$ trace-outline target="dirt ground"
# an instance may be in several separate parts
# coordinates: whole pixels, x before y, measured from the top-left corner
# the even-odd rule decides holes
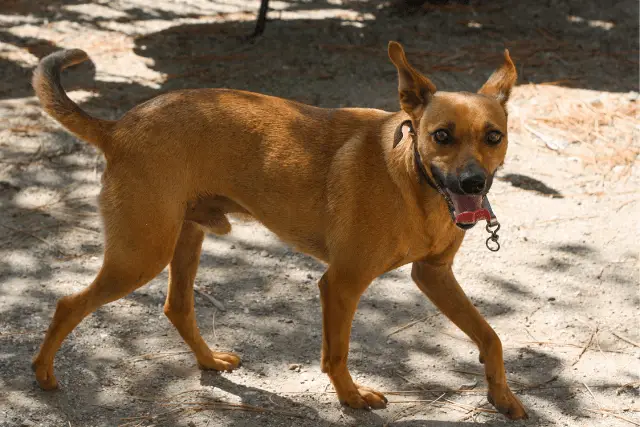
[[[258,3],[235,0],[120,0],[99,2],[6,0],[0,2],[0,426],[454,426],[497,425],[510,422],[489,410],[477,349],[416,289],[405,266],[376,280],[362,298],[353,328],[349,365],[356,380],[388,392],[388,409],[363,413],[340,406],[319,366],[321,322],[317,285],[323,265],[288,248],[260,225],[236,221],[231,236],[206,238],[197,285],[225,305],[223,312],[199,293],[196,297],[198,323],[210,346],[240,353],[244,366],[232,373],[202,372],[162,312],[167,282],[166,272],[143,288],[89,316],[65,341],[55,361],[60,390],[43,393],[36,384],[29,365],[51,319],[57,298],[88,286],[101,264],[102,240],[96,201],[104,160],[95,150],[70,135],[42,113],[29,85],[30,75],[39,58],[59,48],[83,48],[94,61],[65,72],[64,82],[72,97],[93,114],[114,119],[134,105],[168,90],[197,87],[231,87],[276,95],[324,107],[358,106],[397,110],[396,74],[385,53],[390,38],[404,43],[411,61],[444,90],[476,90],[500,61],[502,48],[508,46],[521,75],[510,105],[510,149],[490,195],[501,224],[502,251],[493,254],[484,247],[486,232],[479,226],[469,232],[454,266],[459,281],[503,340],[508,379],[528,410],[530,420],[513,424],[532,426],[640,426],[639,246],[640,120],[638,105],[638,1],[617,1],[600,8],[597,1],[487,2],[422,8],[405,14],[382,2],[333,0],[273,1],[265,35],[248,43]]]

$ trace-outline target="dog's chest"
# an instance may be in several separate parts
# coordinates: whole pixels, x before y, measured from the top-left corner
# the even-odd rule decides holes
[[[455,249],[452,254],[452,248],[457,246],[464,236],[464,232],[451,224],[449,218],[445,218],[445,222],[438,219],[430,221],[428,220],[417,226],[407,230],[402,245],[398,248],[400,253],[404,254],[401,265],[426,258],[437,260],[440,258],[447,258],[455,254]]]

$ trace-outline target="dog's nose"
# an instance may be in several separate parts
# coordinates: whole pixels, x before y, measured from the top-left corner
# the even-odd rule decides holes
[[[485,188],[486,182],[486,176],[484,172],[477,167],[468,168],[461,173],[459,178],[460,186],[464,193],[469,194],[477,194],[482,193]]]

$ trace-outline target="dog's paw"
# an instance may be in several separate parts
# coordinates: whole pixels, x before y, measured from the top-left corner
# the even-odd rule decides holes
[[[39,386],[44,390],[53,390],[58,388],[58,384],[54,374],[53,373],[53,366],[46,366],[39,364],[34,361],[32,364],[32,368]]]
[[[345,399],[341,399],[341,403],[355,409],[363,409],[367,410],[376,409],[382,409],[386,408],[387,400],[383,394],[367,387],[361,386],[356,384],[356,390],[348,394]]]
[[[517,397],[513,394],[508,387],[505,390],[499,393],[492,393],[491,390],[487,396],[488,401],[501,413],[511,420],[519,420],[528,418],[524,407]]]
[[[239,367],[241,362],[240,357],[233,353],[225,352],[215,352],[211,351],[208,357],[200,358],[198,360],[198,364],[201,369],[223,371],[231,371]]]

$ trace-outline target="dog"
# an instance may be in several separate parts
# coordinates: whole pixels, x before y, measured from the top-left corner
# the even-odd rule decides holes
[[[60,82],[60,71],[89,58],[81,49],[56,52],[41,60],[34,73],[33,87],[45,111],[72,133],[101,150],[106,159],[99,202],[105,236],[103,264],[94,281],[86,289],[60,299],[42,345],[32,364],[38,384],[45,390],[58,387],[53,370],[54,357],[65,337],[90,313],[146,284],[169,265],[169,283],[164,312],[193,352],[200,368],[230,372],[241,364],[238,355],[211,350],[199,332],[195,319],[193,287],[205,231],[223,235],[232,230],[227,215],[240,214],[253,217],[291,246],[328,264],[319,284],[323,321],[321,368],[330,378],[340,402],[354,408],[377,409],[386,407],[387,399],[376,390],[354,383],[347,367],[351,323],[360,297],[375,277],[412,262],[412,278],[424,294],[478,346],[488,385],[488,400],[503,414],[512,419],[526,419],[526,410],[507,385],[500,339],[464,293],[451,269],[465,234],[477,219],[458,220],[481,210],[496,170],[504,161],[508,143],[506,105],[518,74],[506,49],[503,63],[477,92],[438,92],[432,81],[411,66],[400,43],[389,42],[388,54],[398,73],[399,112],[354,108],[324,109],[261,94],[225,89],[183,90],[165,94],[138,105],[115,122],[90,116],[68,98]]]

